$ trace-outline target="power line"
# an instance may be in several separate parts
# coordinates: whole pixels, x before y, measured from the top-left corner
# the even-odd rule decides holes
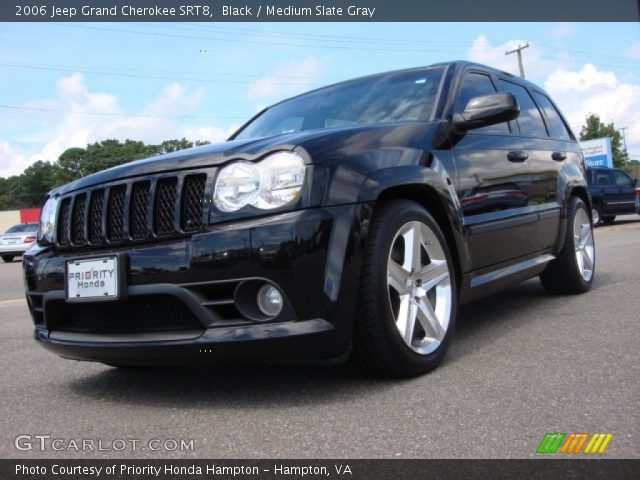
[[[108,116],[122,116],[133,117],[156,118],[180,118],[203,119],[209,118],[228,119],[245,119],[250,116],[229,116],[207,115],[176,115],[168,114],[164,115],[142,114],[130,114],[115,112],[97,112],[77,111],[34,107],[30,107],[7,105],[0,105],[0,108],[31,111],[64,113],[85,115]]]
[[[474,46],[481,49],[492,49],[496,47],[488,46],[484,47],[475,45],[475,43],[464,42],[447,44],[443,43],[429,42],[432,48],[408,49],[356,46],[348,46],[343,43],[338,45],[333,45],[306,43],[276,42],[265,40],[253,40],[230,38],[213,37],[209,36],[135,30],[84,25],[52,23],[53,25],[71,28],[90,29],[104,31],[110,31],[140,35],[203,40],[211,40],[225,42],[292,47],[319,48],[376,52],[417,53],[433,52],[438,53],[466,51],[467,47]],[[614,65],[595,62],[589,62],[600,66],[624,69],[634,69],[638,68],[636,64],[632,65]],[[554,57],[546,57],[541,54],[541,57],[556,61],[559,60]],[[178,27],[184,30],[189,27]],[[416,40],[410,43],[415,44]],[[176,29],[172,27],[172,32]]]
[[[153,75],[144,75],[129,73],[105,72],[94,70],[89,70],[48,66],[33,64],[24,64],[0,62],[1,66],[17,68],[23,68],[41,70],[60,71],[74,73],[76,72],[90,74],[133,78],[156,79],[161,79],[173,81],[186,81],[210,83],[239,84],[244,85],[254,83],[254,81],[230,80],[208,79]],[[318,85],[318,83],[301,83],[265,81],[263,82],[270,85],[291,86],[311,86]]]

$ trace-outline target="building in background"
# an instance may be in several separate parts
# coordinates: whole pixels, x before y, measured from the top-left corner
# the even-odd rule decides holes
[[[580,145],[582,149],[587,167],[600,167],[613,168],[613,158],[611,140],[610,136],[602,138],[580,141]]]
[[[0,211],[0,234],[12,226],[21,223],[39,222],[40,208],[27,208],[25,209],[6,211]]]

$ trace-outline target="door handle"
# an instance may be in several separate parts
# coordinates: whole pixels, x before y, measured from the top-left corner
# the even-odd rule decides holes
[[[510,162],[520,163],[525,161],[527,160],[529,155],[526,151],[512,151],[508,153],[507,157]]]
[[[553,152],[551,156],[554,161],[564,161],[567,157],[565,153],[563,152]]]

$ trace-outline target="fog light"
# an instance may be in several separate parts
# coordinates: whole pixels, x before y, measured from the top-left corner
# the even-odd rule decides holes
[[[283,299],[282,295],[277,288],[269,284],[264,284],[259,290],[257,296],[257,303],[260,310],[265,316],[274,317],[281,313],[283,306]]]

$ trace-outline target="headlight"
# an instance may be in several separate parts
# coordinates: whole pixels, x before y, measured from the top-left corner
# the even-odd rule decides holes
[[[55,224],[58,201],[58,198],[48,198],[41,211],[39,224],[37,234],[38,243],[43,244],[50,244],[54,242],[55,238]]]
[[[303,159],[297,153],[281,151],[270,155],[258,163],[240,161],[230,164],[219,172],[216,182],[214,194],[214,202],[216,207],[223,212],[230,212],[239,210],[248,205],[265,210],[278,208],[296,199],[302,189],[305,173],[305,167]]]

